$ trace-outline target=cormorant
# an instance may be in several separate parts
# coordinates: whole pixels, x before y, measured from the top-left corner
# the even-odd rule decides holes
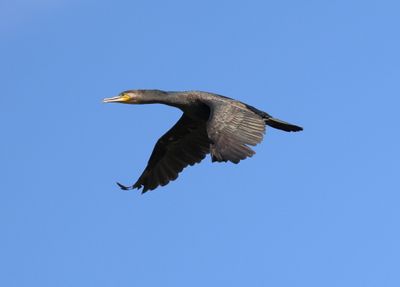
[[[201,162],[209,152],[213,162],[232,162],[236,164],[240,161],[256,153],[248,146],[254,146],[262,141],[265,131],[265,125],[288,132],[302,131],[302,127],[285,122],[275,118],[268,114],[242,102],[223,96],[211,93],[198,91],[170,92],[158,90],[127,90],[115,97],[103,99],[104,103],[146,104],[159,103],[182,109],[183,114],[176,124],[157,141],[144,172],[134,184],[128,187],[118,183],[121,188],[125,190],[143,187],[142,193],[163,186],[176,179],[181,171],[186,167]]]

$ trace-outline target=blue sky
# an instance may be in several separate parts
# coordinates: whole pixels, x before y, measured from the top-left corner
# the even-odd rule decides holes
[[[0,2],[0,76],[1,80],[0,117],[2,139],[0,143],[1,171],[0,192],[0,286],[190,286],[400,286],[399,163],[400,50],[398,1],[147,1],[19,1]],[[156,140],[179,118],[181,112],[161,105],[135,106],[102,104],[101,100],[125,90],[145,88],[211,91],[242,100],[279,118],[304,126],[304,132],[295,134],[268,129],[264,142],[256,147],[257,155],[239,164],[212,164],[209,158],[183,172],[177,181],[144,195],[119,190],[114,181],[133,183],[143,170]]]

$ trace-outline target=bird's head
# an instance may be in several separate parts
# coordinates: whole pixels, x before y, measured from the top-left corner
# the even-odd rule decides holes
[[[131,90],[129,91],[125,91],[119,94],[118,96],[109,98],[106,98],[102,101],[105,103],[116,103],[135,104],[139,104],[141,101],[143,96],[141,91],[139,90]]]
[[[165,96],[169,93],[164,91],[158,90],[130,90],[120,93],[117,97],[107,98],[102,101],[105,103],[115,103],[136,104],[141,104],[158,103],[162,102],[165,97]]]

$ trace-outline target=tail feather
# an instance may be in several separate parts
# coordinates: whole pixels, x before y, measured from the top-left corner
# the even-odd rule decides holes
[[[267,118],[265,118],[265,122],[267,125],[272,127],[278,129],[289,132],[293,132],[302,131],[303,129],[302,127],[288,123],[284,121],[271,117]]]
[[[249,109],[263,118],[266,124],[274,128],[289,132],[293,132],[302,131],[303,129],[302,127],[294,125],[278,119],[274,118],[269,114],[258,109],[252,106],[245,104],[248,109]]]

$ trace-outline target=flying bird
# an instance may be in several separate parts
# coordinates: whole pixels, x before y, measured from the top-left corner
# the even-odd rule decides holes
[[[255,153],[249,146],[254,146],[261,142],[265,133],[266,125],[288,132],[295,132],[303,130],[302,127],[282,121],[254,107],[233,99],[212,93],[197,91],[169,92],[158,90],[127,90],[115,97],[103,99],[103,103],[146,104],[160,103],[178,108],[184,112],[175,125],[158,140],[155,146],[145,169],[137,181],[131,186],[127,186],[117,183],[123,190],[143,188],[142,193],[153,190],[159,186],[164,186],[177,178],[179,173],[186,167],[201,162],[210,152],[212,162],[225,162],[229,161],[236,164]]]

